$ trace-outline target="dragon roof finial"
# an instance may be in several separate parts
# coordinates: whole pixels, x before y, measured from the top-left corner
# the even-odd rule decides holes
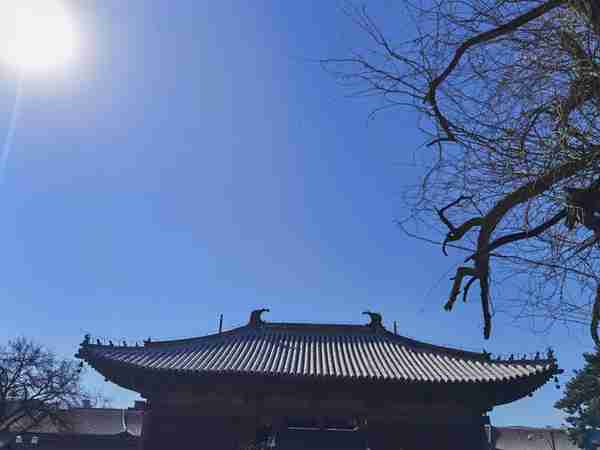
[[[368,326],[373,327],[383,327],[382,322],[382,316],[381,314],[369,311],[364,311],[363,314],[369,316],[371,320]]]
[[[258,309],[251,312],[249,323],[250,326],[257,326],[264,322],[263,321],[261,317],[261,315],[265,312],[270,312],[270,310],[266,308],[261,308],[263,309]]]

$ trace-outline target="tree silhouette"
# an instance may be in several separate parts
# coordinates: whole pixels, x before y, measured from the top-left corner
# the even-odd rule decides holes
[[[35,427],[43,422],[50,421],[61,427],[68,427],[63,410],[76,406],[81,406],[85,400],[92,400],[91,394],[86,393],[81,385],[82,364],[58,358],[55,354],[30,340],[24,338],[20,338],[0,347],[0,435],[13,436]]]
[[[600,351],[582,354],[586,363],[582,369],[575,371],[575,376],[567,383],[563,398],[556,403],[555,407],[562,410],[568,414],[566,421],[570,426],[568,431],[571,438],[578,446],[583,447],[584,439],[589,429],[600,429],[600,382]]]

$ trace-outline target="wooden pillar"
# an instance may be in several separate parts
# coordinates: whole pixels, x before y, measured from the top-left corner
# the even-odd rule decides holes
[[[483,424],[477,421],[472,423],[436,424],[418,424],[394,422],[369,422],[363,430],[370,450],[484,450],[488,450]]]
[[[214,417],[173,410],[150,409],[144,412],[140,450],[165,450],[169,449],[184,450],[241,450],[255,439],[257,428],[256,418],[250,417]]]

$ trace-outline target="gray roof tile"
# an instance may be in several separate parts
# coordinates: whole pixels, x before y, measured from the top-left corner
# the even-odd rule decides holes
[[[356,325],[322,325],[261,322],[257,325],[248,325],[219,334],[183,340],[146,343],[144,347],[126,347],[84,344],[81,348],[79,355],[90,362],[105,360],[132,368],[204,374],[232,374],[315,377],[333,379],[412,381],[440,383],[480,383],[513,380],[538,374],[552,375],[558,371],[554,360],[493,361],[481,354],[432,345],[393,334],[380,327]]]

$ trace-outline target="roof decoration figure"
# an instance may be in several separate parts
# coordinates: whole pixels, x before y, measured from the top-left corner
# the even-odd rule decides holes
[[[266,312],[270,312],[270,310],[266,308],[261,308],[263,309],[258,309],[251,312],[249,323],[250,326],[257,326],[263,323],[264,323],[261,317],[262,314]]]
[[[381,314],[369,311],[366,311],[362,313],[369,316],[371,321],[368,325],[368,326],[373,327],[383,327],[382,320],[382,316]]]

